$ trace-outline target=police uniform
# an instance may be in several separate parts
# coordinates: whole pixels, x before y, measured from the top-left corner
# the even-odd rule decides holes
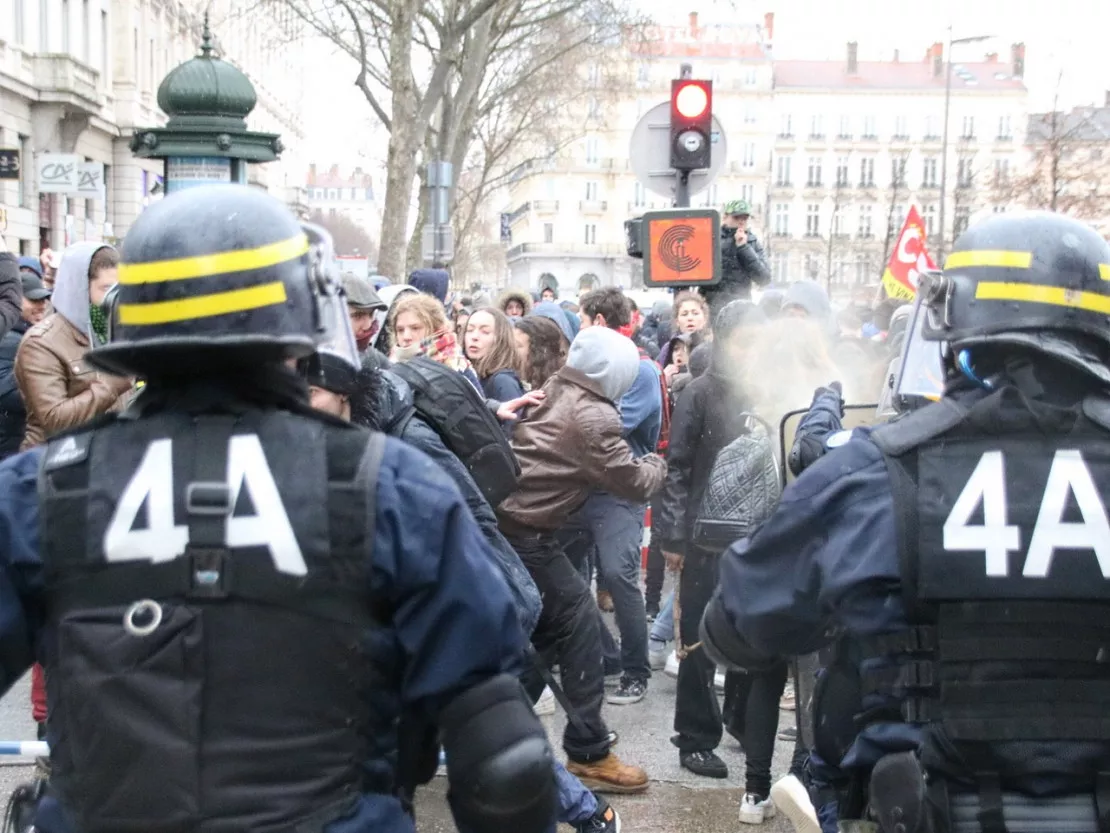
[[[110,343],[89,356],[104,369],[143,376],[148,382],[131,411],[80,427],[0,466],[0,667],[9,686],[40,652],[48,674],[53,799],[39,809],[39,830],[84,833],[254,833],[364,833],[415,829],[394,789],[397,717],[403,705],[438,724],[447,753],[451,806],[460,825],[476,831],[545,830],[554,815],[554,783],[547,740],[514,676],[524,640],[509,595],[457,490],[428,458],[411,448],[311,410],[303,380],[283,362],[308,355],[324,342],[356,354],[326,232],[298,224],[275,199],[243,186],[213,186],[175,194],[143,213],[124,241],[119,290],[112,298]]]
[[[867,807],[885,831],[1110,831],[1110,616],[1110,533],[1105,502],[1110,492],[1110,340],[1110,248],[1091,228],[1057,215],[1033,213],[992,218],[960,236],[941,276],[924,281],[924,338],[944,342],[948,383],[944,399],[875,430],[860,429],[786,488],[778,510],[754,538],[737,543],[722,560],[720,591],[701,624],[707,651],[723,663],[756,668],[778,656],[824,649],[824,667],[815,696],[814,755],[853,776],[839,786],[840,818],[860,818]]]

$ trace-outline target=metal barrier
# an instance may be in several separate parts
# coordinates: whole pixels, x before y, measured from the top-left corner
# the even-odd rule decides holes
[[[0,755],[24,757],[48,757],[50,753],[49,747],[47,741],[0,741]]]

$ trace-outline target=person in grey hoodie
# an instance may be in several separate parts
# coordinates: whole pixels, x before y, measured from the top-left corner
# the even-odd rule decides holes
[[[122,404],[119,399],[131,389],[131,380],[96,371],[85,362],[85,354],[94,346],[107,341],[107,321],[100,304],[117,281],[119,258],[115,249],[102,243],[82,242],[71,246],[63,253],[54,286],[52,301],[56,312],[29,330],[21,342],[15,361],[15,375],[27,412],[26,433],[21,450],[37,445],[53,434],[79,425]]]

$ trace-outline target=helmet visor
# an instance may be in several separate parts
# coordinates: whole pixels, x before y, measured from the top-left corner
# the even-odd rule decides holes
[[[898,397],[904,401],[914,398],[936,401],[940,398],[944,388],[943,342],[926,340],[922,332],[927,310],[924,293],[919,292],[913,310],[911,322],[908,326],[895,388]]]
[[[331,354],[346,362],[357,371],[360,366],[360,359],[348,312],[348,307],[335,255],[331,235],[323,228],[310,224],[301,224],[309,242],[310,271],[317,305],[317,330],[316,339],[317,351]]]

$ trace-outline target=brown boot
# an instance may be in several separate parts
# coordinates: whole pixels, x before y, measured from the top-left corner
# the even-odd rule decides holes
[[[642,768],[622,763],[616,755],[611,752],[605,758],[591,763],[580,763],[569,761],[566,766],[568,772],[575,776],[589,789],[602,793],[610,793],[629,794],[643,792],[648,788],[649,779],[647,773]]]
[[[598,589],[596,595],[597,605],[602,612],[613,612],[615,608],[612,596],[608,591]]]

